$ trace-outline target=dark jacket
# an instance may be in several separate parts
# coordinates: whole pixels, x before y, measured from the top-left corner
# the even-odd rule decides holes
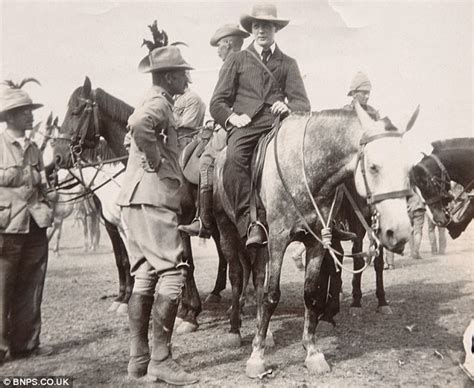
[[[224,127],[228,118],[232,113],[241,114],[246,114],[252,119],[265,108],[267,109],[277,101],[285,102],[291,111],[309,112],[311,108],[299,70],[298,66],[295,60],[284,54],[276,47],[268,62],[267,66],[279,82],[279,86],[275,84],[265,70],[247,50],[251,50],[258,55],[252,43],[246,50],[230,54],[221,68],[218,81],[210,103],[210,112],[215,121]]]

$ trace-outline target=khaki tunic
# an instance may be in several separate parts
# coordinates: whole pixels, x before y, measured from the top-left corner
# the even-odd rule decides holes
[[[177,133],[173,113],[173,99],[162,87],[153,86],[145,95],[142,101],[128,120],[129,129],[132,137],[128,162],[124,176],[123,185],[117,201],[118,205],[124,207],[123,216],[128,233],[132,276],[143,265],[150,265],[159,273],[176,268],[181,259],[182,253],[181,241],[177,228],[177,216],[180,212],[179,190],[181,183],[181,174],[178,162]],[[157,173],[150,168],[160,165]]]
[[[5,131],[0,133],[0,233],[18,233],[25,234],[29,232],[31,216],[41,229],[52,225],[52,210],[40,189],[42,182],[45,183],[44,168],[41,153],[37,146],[26,138],[24,150],[19,142]]]

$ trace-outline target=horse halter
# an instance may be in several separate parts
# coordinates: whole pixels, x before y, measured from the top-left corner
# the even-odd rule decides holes
[[[96,93],[92,92],[92,98],[87,98],[79,97],[79,100],[82,102],[78,108],[72,113],[75,115],[82,113],[80,117],[77,129],[72,135],[66,134],[59,134],[57,139],[62,139],[70,142],[70,150],[72,155],[76,158],[80,156],[85,148],[94,148],[98,145],[100,137],[99,126],[99,116],[97,103],[96,103],[93,98]],[[92,138],[88,137],[88,135],[91,131],[92,128]]]
[[[451,214],[448,208],[443,203],[444,199],[451,200],[453,197],[445,187],[450,187],[451,178],[445,167],[439,158],[435,154],[425,155],[425,160],[431,159],[434,160],[440,171],[440,176],[433,175],[429,170],[423,163],[423,161],[417,165],[426,173],[429,178],[429,182],[437,193],[437,195],[427,199],[423,198],[424,201],[428,206],[439,203],[448,220],[447,222],[438,226],[445,227],[451,222]]]

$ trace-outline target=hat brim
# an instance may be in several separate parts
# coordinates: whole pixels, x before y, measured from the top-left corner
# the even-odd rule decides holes
[[[151,67],[149,57],[147,54],[140,62],[138,66],[139,71],[140,71],[144,73],[159,72],[177,70],[194,70],[194,68],[188,64],[186,62],[180,65],[164,66],[155,67]]]
[[[28,107],[32,110],[35,110],[40,108],[44,106],[43,104],[37,103],[32,103],[28,104],[21,104],[14,106],[10,107],[6,110],[0,112],[0,122],[4,122],[5,120],[5,113],[14,109]]]
[[[230,31],[226,33],[215,35],[211,38],[210,43],[211,46],[216,47],[218,46],[218,42],[225,37],[234,36],[242,37],[244,39],[250,36],[248,32],[240,30],[233,30],[235,31]]]
[[[270,16],[269,17],[263,16],[258,17],[254,17],[250,15],[244,14],[246,15],[242,15],[240,19],[240,23],[244,29],[245,30],[251,34],[252,32],[252,23],[256,21],[265,21],[273,23],[277,28],[277,30],[280,30],[285,27],[289,24],[289,20],[281,19],[274,18]]]

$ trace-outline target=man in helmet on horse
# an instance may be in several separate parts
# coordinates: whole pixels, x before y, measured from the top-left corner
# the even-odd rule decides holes
[[[247,238],[246,246],[266,244],[265,232],[259,223],[250,223],[250,211],[251,161],[254,150],[260,138],[269,132],[280,117],[296,111],[310,112],[310,105],[297,62],[283,53],[275,43],[275,34],[290,22],[277,17],[277,8],[272,4],[259,4],[254,6],[251,13],[242,16],[240,21],[243,28],[253,36],[254,41],[247,49],[229,56],[221,69],[210,105],[210,112],[215,121],[228,131],[226,160],[224,168],[224,188],[235,213],[237,229],[242,238]]]
[[[358,101],[361,106],[373,119],[377,120],[381,119],[378,111],[368,104],[369,99],[372,87],[371,83],[365,73],[359,71],[354,77],[351,83],[349,93],[348,91],[348,96],[353,98],[352,99],[351,103],[344,106],[343,109],[350,110],[355,110],[355,102]]]
[[[226,143],[227,132],[222,127],[218,126],[215,130],[212,122],[209,130],[213,131],[206,147],[199,160],[199,172],[200,176],[199,183],[199,198],[196,217],[190,225],[179,225],[180,230],[192,236],[197,236],[209,239],[214,221],[212,210],[213,180],[214,161],[218,153],[225,147]],[[210,40],[211,46],[217,47],[217,54],[224,62],[230,54],[240,51],[244,41],[250,34],[240,29],[237,25],[229,24],[225,24],[217,30]]]
[[[184,371],[171,355],[171,339],[179,301],[186,274],[186,264],[182,262],[183,250],[177,226],[177,215],[180,211],[179,189],[181,184],[181,174],[178,162],[178,146],[176,126],[173,114],[173,95],[184,93],[187,82],[185,71],[193,68],[184,60],[177,46],[166,46],[153,49],[138,65],[142,72],[151,73],[153,84],[128,120],[132,139],[124,181],[117,203],[121,206],[126,227],[130,257],[131,273],[135,280],[133,292],[128,305],[131,342],[128,375],[136,378],[147,374],[150,379],[159,380],[175,385],[194,384],[198,379]],[[151,357],[148,342],[148,327],[151,314],[153,322],[153,343]]]

